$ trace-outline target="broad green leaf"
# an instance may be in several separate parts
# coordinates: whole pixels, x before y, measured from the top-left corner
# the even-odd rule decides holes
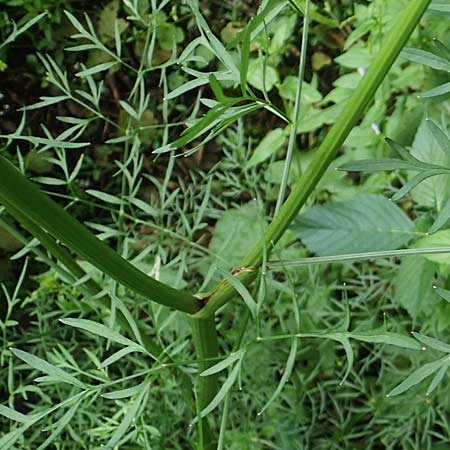
[[[277,154],[277,153],[283,146],[286,140],[286,136],[285,129],[279,128],[275,128],[267,133],[265,137],[261,141],[255,149],[250,159],[246,164],[247,169],[251,168],[263,162],[268,159],[272,156]]]
[[[411,48],[406,48],[400,53],[402,57],[410,61],[424,65],[434,69],[450,72],[450,61],[440,57],[430,52],[419,49]]]
[[[357,197],[345,202],[330,203],[322,206],[315,206],[298,216],[292,227],[310,251],[322,256],[334,255],[357,252],[365,252],[386,250],[390,249],[395,250],[408,242],[413,236],[413,223],[399,207],[382,196],[367,195]]]
[[[245,348],[238,351],[233,353],[232,353],[226,358],[200,373],[200,376],[209,376],[218,373],[231,365],[237,361],[241,361],[245,354]]]
[[[422,238],[413,245],[418,248],[422,248],[429,247],[429,248],[450,246],[450,229],[444,229],[437,232],[431,235],[428,235]],[[446,254],[431,254],[425,256],[428,260],[433,261],[439,263],[450,264],[450,255]]]
[[[261,216],[257,203],[253,201],[243,205],[235,209],[230,209],[224,212],[217,222],[214,229],[212,238],[209,247],[210,251],[220,256],[221,260],[220,266],[226,269],[234,268],[244,256],[248,250],[262,235],[265,224]]]
[[[429,363],[428,363],[416,370],[411,374],[401,383],[389,392],[386,396],[390,397],[398,395],[406,391],[415,386],[421,382],[435,372],[441,368],[443,364],[447,362],[447,356],[439,360]]]
[[[141,348],[138,344],[123,336],[118,332],[99,323],[85,319],[68,318],[64,319],[59,319],[63,324],[77,328],[86,331],[95,335],[103,337],[116,343],[126,346],[126,347]]]
[[[427,120],[423,120],[416,134],[411,150],[412,155],[423,162],[449,168],[450,166],[450,152],[442,149],[439,142],[437,142],[431,130]],[[419,184],[411,193],[413,200],[420,205],[440,210],[445,204],[450,197],[450,175],[437,175]]]
[[[247,79],[249,84],[261,91],[270,92],[275,85],[279,80],[278,73],[276,69],[263,61],[265,60],[261,57],[256,59],[251,59],[249,62],[248,74]]]
[[[298,77],[292,76],[287,76],[283,81],[278,88],[279,93],[281,97],[287,100],[294,102],[296,98],[296,94],[298,87]],[[303,81],[302,85],[301,102],[302,105],[307,105],[319,102],[322,98],[321,93],[314,87],[309,83]]]
[[[409,314],[413,319],[417,319],[421,313],[432,311],[432,305],[436,303],[436,297],[432,288],[435,270],[435,265],[422,256],[409,256],[402,259],[401,263],[394,281],[395,293],[393,298],[396,303],[407,310]]]
[[[79,388],[84,389],[86,388],[85,384],[80,381],[72,375],[63,370],[53,365],[42,359],[31,354],[18,349],[11,349],[11,352],[17,357],[35,369],[45,373],[50,376],[55,380],[73,385]]]

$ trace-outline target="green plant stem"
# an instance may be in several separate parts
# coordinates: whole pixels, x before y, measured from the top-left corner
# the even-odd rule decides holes
[[[81,279],[85,279],[85,281],[79,285],[80,290],[85,294],[90,301],[86,302],[86,305],[95,310],[94,303],[109,309],[110,309],[111,301],[105,291],[104,296],[98,296],[102,291],[101,287],[93,280],[89,278],[86,279],[86,273],[79,265],[75,259],[47,233],[36,225],[20,212],[6,202],[5,207],[31,234],[35,236],[44,247],[58,260],[66,267],[67,271],[63,269],[55,263],[37,248],[30,249],[66,278],[73,283]],[[141,330],[141,334],[143,341],[145,347],[156,359],[165,352],[154,341]],[[27,242],[25,238],[6,222],[0,219],[0,222],[3,227],[21,242],[26,245]],[[130,326],[121,311],[117,311],[117,320],[120,326],[128,332],[132,337],[133,333]]]
[[[297,131],[301,102],[301,97],[304,78],[305,68],[306,64],[309,28],[310,0],[306,0],[306,4],[303,25],[302,41],[300,53],[298,80],[298,84],[296,94],[294,110],[287,151],[284,167],[282,179],[275,209],[275,216],[278,214],[283,204],[285,198],[294,148],[297,135]]]
[[[33,223],[63,243],[73,251],[91,263],[101,271],[135,292],[153,301],[187,313],[194,313],[200,309],[200,301],[192,295],[172,288],[154,279],[142,272],[119,255],[93,234],[84,226],[42,192],[10,163],[5,157],[0,156],[0,202],[7,203]]]
[[[379,87],[432,0],[411,0],[403,15],[399,19],[367,72],[349,99],[343,111],[327,135],[311,163],[298,181],[278,214],[269,226],[263,239],[258,242],[238,266],[254,270],[240,272],[236,275],[243,284],[249,284],[256,276],[257,268],[261,265],[264,245],[270,250],[281,237],[294,219],[322,177],[353,128],[358,122],[369,105]],[[198,318],[208,317],[233,298],[235,294],[233,287],[223,280],[213,291],[204,307],[194,316]]]
[[[198,319],[192,318],[191,321],[192,334],[198,361],[198,368],[199,374],[213,365],[216,361],[219,349],[214,315],[205,319]],[[217,393],[218,385],[218,380],[217,373],[206,377],[198,376],[197,394],[198,409],[201,411],[208,405]],[[211,431],[206,418],[199,420],[199,440],[202,444],[201,450],[212,450],[215,448],[216,440]]]

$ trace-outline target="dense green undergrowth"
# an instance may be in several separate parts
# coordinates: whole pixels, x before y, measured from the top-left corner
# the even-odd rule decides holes
[[[304,1],[222,2],[115,1],[102,3],[2,0],[0,33],[5,44],[0,49],[2,119],[0,124],[2,153],[65,209],[140,270],[177,289],[206,293],[238,265],[270,223],[283,180],[284,162],[289,140],[295,144],[287,189],[306,171],[331,125],[342,115],[345,106],[410,1],[312,2],[304,83],[298,77]],[[221,357],[213,365],[221,377],[218,401],[211,405],[212,429],[225,449],[445,449],[450,445],[448,384],[450,305],[448,253],[420,254],[420,249],[450,247],[449,122],[449,8],[435,0],[376,94],[374,100],[309,198],[307,203],[265,262],[263,275],[237,300],[216,315]],[[188,449],[198,445],[192,391],[198,367],[187,316],[134,294],[84,260],[79,263],[88,276],[77,280],[0,206],[0,326],[1,330],[0,365],[0,449]],[[107,305],[84,290],[87,277],[111,297]],[[155,359],[141,340],[144,335],[165,352]],[[299,116],[291,140],[298,84],[302,86]],[[359,254],[345,263],[341,255]],[[413,249],[407,257],[396,250]],[[26,30],[20,27],[38,17]],[[241,62],[246,47],[249,60]]]

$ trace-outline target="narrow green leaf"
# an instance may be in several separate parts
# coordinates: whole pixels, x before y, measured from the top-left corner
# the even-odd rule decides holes
[[[119,102],[122,107],[127,113],[127,114],[133,118],[138,121],[139,119],[139,117],[137,113],[126,101],[120,100]]]
[[[105,446],[105,450],[112,450],[119,442],[128,430],[133,421],[137,419],[139,415],[139,410],[148,392],[150,384],[145,386],[139,396],[132,402],[130,402],[125,413],[121,423],[116,429],[108,442]]]
[[[437,294],[443,299],[450,303],[450,291],[435,286],[434,289]]]
[[[3,405],[0,405],[0,415],[5,417],[16,422],[23,423],[32,423],[38,420],[39,416],[33,415],[34,416],[26,415],[25,415],[15,410]]]
[[[446,134],[434,121],[430,119],[426,119],[426,123],[428,128],[439,146],[443,151],[445,153],[450,153],[450,140]]]
[[[426,364],[415,371],[411,374],[401,383],[389,392],[387,395],[389,397],[395,396],[403,393],[421,382],[435,372],[441,368],[444,362],[446,362],[448,357],[447,356],[439,360]]]
[[[247,289],[241,282],[240,280],[222,268],[218,267],[217,271],[218,270],[221,274],[230,284],[238,293],[244,301],[247,307],[250,311],[253,319],[255,319],[257,315],[257,305],[256,303]]]
[[[76,72],[76,76],[81,78],[85,78],[98,73],[108,70],[117,64],[117,61],[112,61],[108,62],[102,63],[87,69],[81,71],[77,73]]]
[[[271,397],[257,415],[261,415],[273,402],[279,395],[283,389],[286,383],[288,382],[291,375],[294,367],[297,350],[298,343],[297,338],[293,338],[292,340],[290,352],[287,361],[283,374],[277,387],[275,391]]]
[[[52,426],[53,430],[46,440],[35,450],[43,450],[53,443],[69,424],[77,411],[82,400],[83,399],[79,399],[56,423]]]
[[[447,361],[444,362],[442,366],[438,371],[429,386],[426,393],[427,396],[430,395],[441,382],[442,381],[450,366],[450,358],[447,358]]]
[[[422,346],[416,341],[411,337],[396,333],[392,333],[383,331],[373,330],[375,331],[361,332],[353,332],[349,333],[348,337],[352,339],[369,343],[377,343],[396,346],[403,348],[415,350],[421,350]]]
[[[245,354],[245,348],[238,351],[233,353],[232,353],[226,358],[200,373],[200,376],[206,377],[207,376],[218,373],[231,365],[237,361],[242,361]]]
[[[64,319],[59,319],[63,324],[77,328],[86,331],[95,335],[103,337],[116,343],[123,345],[127,347],[137,348],[143,350],[139,345],[127,338],[123,336],[118,332],[99,323],[85,319],[68,318]]]
[[[139,346],[135,345],[128,347],[126,347],[116,352],[111,355],[101,363],[98,367],[99,370],[103,369],[116,362],[128,355],[135,352],[140,352],[144,353],[145,351],[144,349]]]
[[[440,212],[438,216],[433,224],[428,231],[429,234],[433,234],[435,233],[445,226],[446,224],[450,219],[450,200],[448,200]]]
[[[119,205],[122,204],[122,203],[121,199],[115,196],[96,190],[86,190],[86,193],[90,195],[107,203]]]
[[[412,332],[412,335],[419,341],[426,346],[434,349],[444,353],[450,353],[450,345],[447,344],[438,340],[421,334],[416,332]]]
[[[425,92],[420,94],[421,99],[422,98],[431,98],[439,96],[448,94],[450,91],[450,82],[441,85],[437,87],[431,89]]]
[[[428,170],[420,173],[415,176],[410,180],[399,190],[395,194],[392,198],[393,201],[398,201],[410,192],[420,184],[430,178],[440,175],[448,174],[450,173],[449,169],[441,168],[443,169]]]
[[[201,411],[200,417],[203,418],[213,411],[220,404],[232,387],[236,380],[240,369],[240,363],[238,362],[231,371],[227,378],[216,395],[208,405],[208,406]],[[198,420],[198,416],[192,422],[194,425]]]
[[[401,53],[402,57],[410,61],[424,65],[434,69],[439,70],[450,72],[450,62],[445,59],[438,56],[430,52],[419,49],[411,48],[405,48]]]
[[[135,395],[136,395],[143,390],[148,383],[149,382],[144,382],[140,384],[132,387],[119,390],[112,392],[102,394],[102,397],[109,399],[115,400],[127,398],[131,397]]]
[[[429,166],[424,163],[419,164],[413,163],[398,159],[384,158],[378,158],[376,159],[366,159],[347,163],[339,167],[338,170],[352,172],[362,172],[373,173],[385,171],[398,170],[409,170],[413,171],[426,170]]]
[[[33,355],[24,351],[17,349],[11,349],[11,352],[17,357],[35,369],[45,373],[50,376],[54,379],[62,382],[70,384],[84,390],[87,386],[72,375],[40,358]]]
[[[26,424],[26,425],[5,434],[0,438],[0,448],[3,450],[9,450],[16,442],[19,438],[20,439],[30,426],[30,424]]]

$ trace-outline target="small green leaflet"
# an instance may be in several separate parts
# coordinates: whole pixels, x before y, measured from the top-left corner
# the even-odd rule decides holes
[[[58,381],[70,384],[82,389],[86,389],[86,385],[80,381],[72,375],[40,358],[35,356],[31,354],[18,349],[11,349],[11,352],[17,357],[35,369],[45,373],[51,377],[56,381]]]

